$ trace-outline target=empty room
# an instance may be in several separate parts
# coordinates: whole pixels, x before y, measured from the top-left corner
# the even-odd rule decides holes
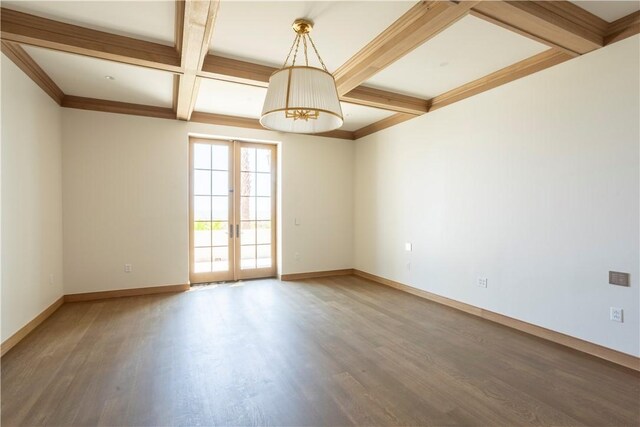
[[[0,251],[0,425],[6,426],[640,426],[640,1],[195,0],[0,1],[1,52]]]

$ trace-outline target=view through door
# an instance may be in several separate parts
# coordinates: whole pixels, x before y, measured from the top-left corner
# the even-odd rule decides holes
[[[190,283],[200,283],[276,276],[275,244],[276,240],[276,145],[268,144],[190,138]]]

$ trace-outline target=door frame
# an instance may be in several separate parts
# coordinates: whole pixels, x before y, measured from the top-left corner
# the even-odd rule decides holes
[[[189,261],[188,270],[190,283],[200,283],[230,281],[258,278],[277,277],[278,271],[277,248],[277,211],[278,189],[277,180],[278,144],[267,142],[263,143],[236,139],[210,138],[189,136],[189,213],[188,217],[189,241]],[[193,157],[195,143],[214,145],[225,145],[229,147],[229,192],[228,221],[229,225],[228,236],[229,260],[229,271],[217,272],[194,273],[195,252],[194,247],[194,156]],[[271,252],[272,266],[267,268],[242,270],[240,254],[241,249],[239,227],[240,229],[240,194],[238,182],[240,175],[240,147],[267,148],[271,149]]]

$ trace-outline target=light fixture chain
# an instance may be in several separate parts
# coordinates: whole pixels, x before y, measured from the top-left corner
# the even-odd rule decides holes
[[[297,40],[295,48],[294,57],[293,56],[292,66],[295,66],[297,55],[299,48],[300,40],[301,36],[299,34],[296,39]]]
[[[285,68],[293,50],[295,45],[296,45],[296,42],[300,36],[299,35],[295,35],[297,36],[295,37],[288,54],[281,68]]]
[[[328,70],[319,54],[314,42],[313,41],[313,40],[309,34],[307,34],[308,37],[314,50],[317,57],[324,70],[324,71],[328,72]]]
[[[305,61],[305,65],[308,66],[309,66],[308,56],[307,51],[307,40],[306,35],[304,35],[302,36],[303,40],[304,50]]]

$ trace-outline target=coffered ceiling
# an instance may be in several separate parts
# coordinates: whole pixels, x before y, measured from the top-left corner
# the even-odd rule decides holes
[[[326,136],[353,139],[358,138],[589,52],[630,36],[637,36],[640,26],[639,2],[635,1],[523,1],[519,2],[469,1],[238,1],[234,0],[164,1],[2,1],[2,50],[63,107],[82,108],[257,128],[269,76],[281,65],[293,41],[292,20],[303,17],[315,21],[312,36],[329,70],[335,74],[345,119],[342,129]]]

